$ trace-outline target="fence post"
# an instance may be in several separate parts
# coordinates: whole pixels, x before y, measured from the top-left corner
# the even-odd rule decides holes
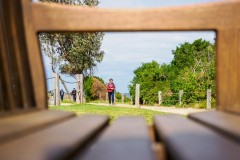
[[[54,81],[54,104],[55,106],[59,106],[60,104],[60,96],[59,91],[60,93],[59,86],[59,74],[57,73],[53,73]]]
[[[138,108],[140,108],[139,100],[140,98],[140,84],[136,84],[135,98],[135,106]]]
[[[182,100],[183,90],[180,90],[179,93],[179,105],[182,105]]]
[[[211,89],[207,89],[207,109],[211,109]]]
[[[124,103],[124,94],[121,94],[122,97],[121,98],[122,103]]]
[[[160,106],[162,102],[162,93],[163,92],[159,91],[158,92],[159,105]]]
[[[108,103],[108,91],[106,94],[106,103]]]
[[[76,75],[77,81],[77,89],[76,102],[79,103],[83,103],[83,74],[78,74]]]

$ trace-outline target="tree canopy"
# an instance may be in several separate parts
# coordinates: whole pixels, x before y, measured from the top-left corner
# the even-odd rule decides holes
[[[138,82],[141,86],[140,98],[143,103],[144,100],[146,104],[153,104],[158,102],[158,91],[162,91],[163,95],[163,102],[168,105],[176,105],[178,102],[178,94],[180,90],[184,91],[183,97],[183,101],[185,105],[189,104],[193,104],[197,102],[202,104],[200,107],[204,107],[206,99],[206,90],[210,88],[214,94],[215,92],[215,45],[207,41],[199,39],[191,43],[186,42],[176,47],[176,49],[172,51],[174,57],[170,64],[163,64],[161,65],[154,61],[148,63],[144,63],[134,71],[135,75],[129,86],[130,93],[133,98],[135,94],[135,86]],[[213,101],[215,100],[215,96],[213,93]]]
[[[85,76],[92,75],[98,63],[102,62],[104,55],[104,51],[101,50],[101,46],[104,34],[105,33],[99,32],[80,32],[76,33],[42,33],[39,35],[42,49],[46,55],[50,58],[52,66],[52,71],[55,72],[57,67],[60,71],[62,73],[73,75],[76,74],[84,74]],[[97,0],[40,0],[44,2],[63,3],[69,5],[83,5],[93,7],[97,6],[100,2]]]

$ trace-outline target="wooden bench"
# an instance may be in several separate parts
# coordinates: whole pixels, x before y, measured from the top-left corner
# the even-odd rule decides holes
[[[228,159],[235,160],[239,160],[240,150],[240,145],[228,138],[216,132],[205,126],[183,117],[177,116],[156,116],[154,120],[156,133],[158,140],[163,141],[165,145],[167,152],[168,158],[174,160],[209,160],[213,159],[224,160]]]
[[[137,159],[182,159],[186,160],[211,159],[239,159],[240,155],[239,140],[240,131],[238,126],[240,109],[240,9],[240,1],[233,1],[189,6],[185,7],[176,7],[153,9],[126,9],[122,10],[91,8],[42,3],[33,3],[29,0],[0,0],[0,159],[8,160],[57,159]],[[209,30],[216,31],[217,49],[217,112],[211,112],[190,114],[187,118],[173,116],[161,117],[157,116],[154,120],[154,126],[147,127],[143,119],[131,117],[121,118],[111,125],[107,124],[109,120],[107,116],[85,115],[78,117],[72,113],[48,111],[46,82],[38,37],[39,32],[59,31],[82,32],[87,31],[91,32],[98,31],[187,31]]]

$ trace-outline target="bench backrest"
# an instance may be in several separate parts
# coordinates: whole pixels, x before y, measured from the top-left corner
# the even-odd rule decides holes
[[[33,3],[28,0],[0,0],[0,43],[1,47],[0,62],[0,89],[4,96],[0,96],[0,104],[1,112],[5,113],[9,111],[36,109],[47,109],[47,92],[42,60],[40,53],[40,47],[37,34],[40,32],[57,31],[187,31],[212,30],[216,32],[217,38],[217,80],[217,109],[231,112],[240,113],[240,42],[240,1],[232,1],[189,6],[183,7],[174,7],[154,9],[110,9],[88,8],[84,7],[42,3]]]

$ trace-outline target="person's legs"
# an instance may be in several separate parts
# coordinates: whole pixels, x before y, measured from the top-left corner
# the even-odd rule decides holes
[[[114,104],[114,92],[112,92],[112,104]]]
[[[111,104],[111,92],[108,92],[108,96],[109,104]]]

